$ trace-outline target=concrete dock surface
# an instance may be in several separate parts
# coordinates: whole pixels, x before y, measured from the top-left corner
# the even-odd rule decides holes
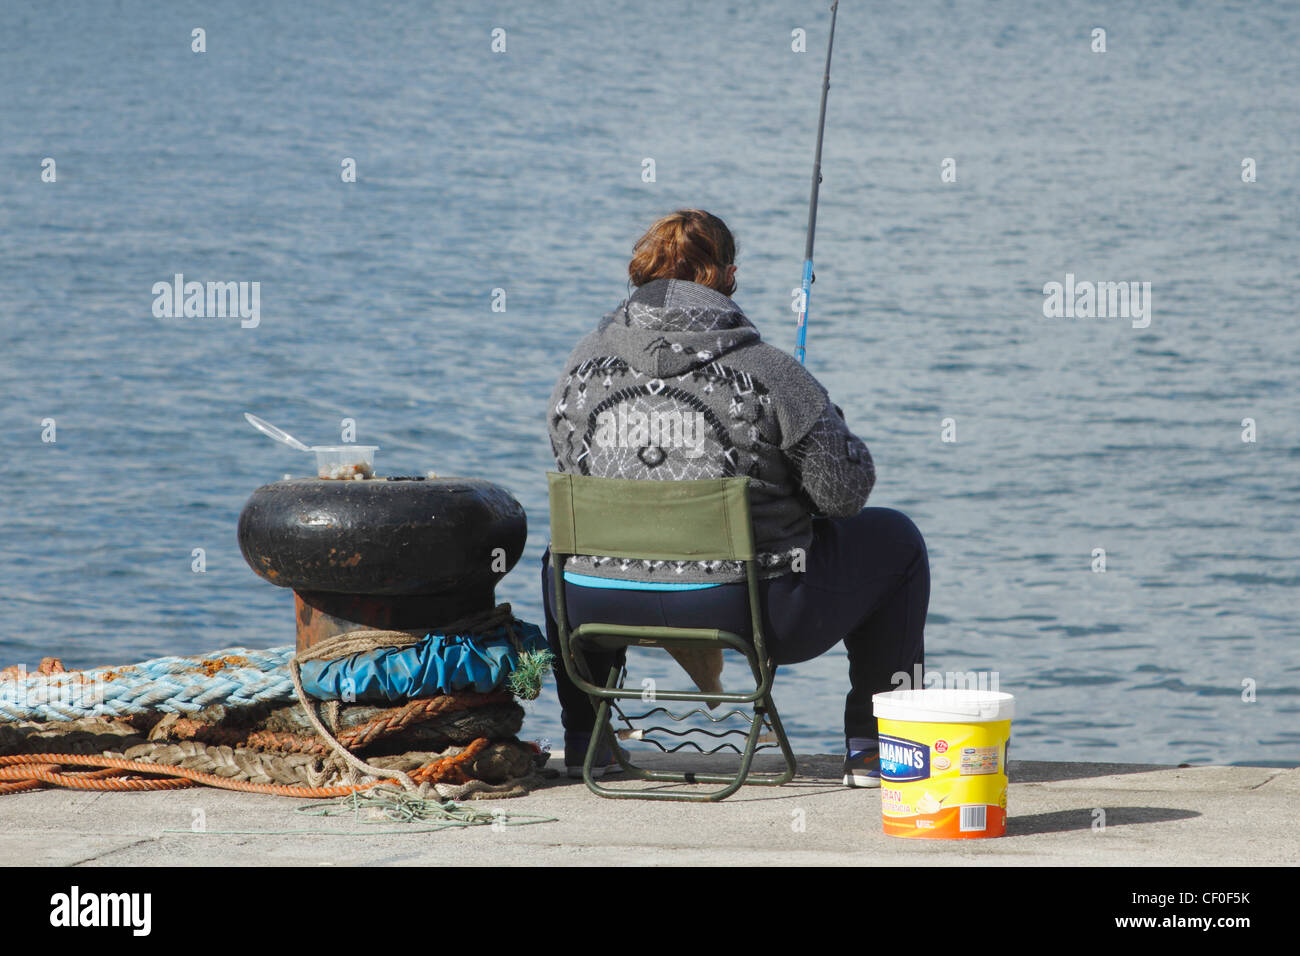
[[[0,796],[0,863],[9,865],[96,866],[605,865],[1000,865],[1133,866],[1295,865],[1300,859],[1300,829],[1293,824],[1300,804],[1300,769],[1011,761],[1008,833],[1003,838],[959,841],[905,840],[882,835],[879,790],[851,790],[840,785],[840,755],[801,756],[796,780],[780,788],[748,786],[721,803],[696,804],[603,799],[562,775],[562,759],[556,754],[549,764],[561,773],[524,798],[468,802],[474,808],[553,817],[557,821],[528,826],[486,826],[427,833],[379,833],[421,826],[314,817],[293,812],[307,801],[202,788],[166,792],[114,793],[51,790]],[[727,758],[677,754],[643,757],[645,765],[700,770],[726,768]],[[755,762],[760,771],[776,764],[765,754]],[[646,786],[612,776],[610,785]],[[363,835],[333,835],[325,831],[361,831]]]

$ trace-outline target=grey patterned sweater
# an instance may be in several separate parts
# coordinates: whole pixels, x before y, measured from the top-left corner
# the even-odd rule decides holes
[[[549,433],[558,471],[617,478],[674,480],[750,476],[751,511],[762,576],[788,573],[793,557],[811,543],[811,515],[850,516],[862,509],[875,481],[874,464],[865,444],[849,431],[841,412],[814,377],[791,356],[761,341],[759,332],[730,298],[706,286],[683,280],[658,279],[642,285],[581,340],[569,358],[550,400]],[[568,570],[601,577],[681,583],[722,583],[744,579],[740,563],[719,561],[670,562],[578,557],[567,563]]]

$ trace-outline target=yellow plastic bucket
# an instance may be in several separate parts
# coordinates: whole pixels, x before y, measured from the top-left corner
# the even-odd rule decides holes
[[[995,837],[1005,834],[1007,785],[1006,763],[1015,698],[1010,694],[991,691],[931,688],[873,694],[873,709],[879,725],[882,815],[884,832],[891,836],[938,839],[965,839]]]

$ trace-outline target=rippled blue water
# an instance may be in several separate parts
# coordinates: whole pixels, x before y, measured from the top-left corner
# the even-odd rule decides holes
[[[623,296],[630,243],[656,215],[687,204],[727,219],[741,240],[738,301],[777,345],[792,345],[791,289],[798,281],[827,14],[822,4],[742,3],[383,4],[14,3],[0,39],[0,405],[9,464],[0,541],[0,656],[5,664],[55,654],[73,666],[292,640],[291,595],[254,577],[237,552],[234,521],[251,489],[308,463],[253,432],[241,418],[250,409],[312,441],[332,441],[349,416],[387,474],[436,471],[488,477],[513,491],[530,513],[529,550],[499,592],[529,620],[541,617],[536,564],[545,543],[546,398],[570,344]],[[994,669],[1020,702],[1015,735],[1021,758],[1300,763],[1299,531],[1300,431],[1295,395],[1300,20],[1291,4],[914,4],[898,9],[846,2],[841,7],[829,110],[809,362],[874,452],[880,475],[872,503],[905,509],[928,535],[934,576],[929,663],[943,670]],[[782,673],[777,696],[799,750],[836,749],[847,665],[839,651]],[[151,285],[179,271],[191,279],[260,281],[262,323],[153,317]],[[1069,273],[1085,279],[1152,283],[1152,323],[1043,317],[1043,285]],[[549,692],[529,718],[529,736],[558,737],[558,707]],[[793,28],[808,30],[808,54],[790,52]],[[490,30],[507,29],[507,53],[490,52]],[[190,52],[192,28],[207,30],[207,53]],[[1107,53],[1090,51],[1092,28],[1107,29]],[[356,159],[358,182],[340,182],[342,158]],[[507,289],[507,312],[490,311],[491,289]],[[42,158],[56,159],[57,183],[41,183]],[[943,158],[956,159],[957,182],[939,181]],[[191,550],[206,549],[207,573],[191,572]],[[641,182],[642,158],[655,158],[657,182]],[[40,441],[44,418],[57,421],[57,443]],[[1258,182],[1241,182],[1245,157],[1257,161]],[[1245,417],[1257,421],[1258,441],[1240,440]],[[1092,572],[1093,548],[1106,549],[1106,573]],[[957,442],[939,440],[946,417],[956,420]]]

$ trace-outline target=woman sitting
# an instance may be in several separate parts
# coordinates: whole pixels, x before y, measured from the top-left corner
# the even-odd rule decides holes
[[[631,294],[579,342],[567,361],[552,396],[547,424],[558,471],[609,478],[683,480],[747,476],[759,568],[762,623],[769,653],[778,666],[817,658],[842,640],[847,651],[851,687],[844,711],[844,784],[862,787],[880,786],[873,693],[894,689],[893,674],[920,672],[930,580],[926,545],[912,521],[896,510],[863,507],[876,479],[872,457],[819,383],[795,358],[767,344],[730,296],[736,289],[735,241],[723,221],[701,210],[681,210],[659,220],[637,241],[629,268]],[[749,637],[750,617],[743,566],[737,561],[669,562],[578,555],[565,562],[566,596],[570,626],[592,621],[725,629]],[[595,722],[592,701],[556,668],[565,734],[565,760],[571,776],[578,776]],[[543,559],[543,586],[550,646],[559,654],[548,553]],[[615,660],[588,653],[593,674],[606,674]]]

